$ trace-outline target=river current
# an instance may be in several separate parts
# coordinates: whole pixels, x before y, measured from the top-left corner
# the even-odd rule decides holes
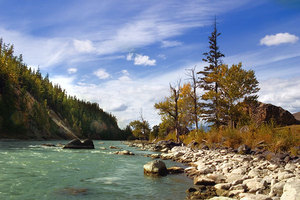
[[[153,159],[143,156],[153,152],[141,151],[127,146],[118,141],[94,141],[95,150],[77,150],[63,149],[59,147],[45,147],[40,144],[47,143],[66,143],[66,141],[0,141],[0,199],[33,200],[45,199],[49,200],[80,199],[102,200],[127,199],[133,200],[138,199],[148,200],[160,199],[181,200],[186,198],[185,190],[192,186],[192,181],[183,175],[169,175],[165,177],[157,178],[144,176],[142,166]],[[136,156],[129,156],[112,154],[115,150],[109,149],[109,146],[116,146],[134,152]],[[173,166],[180,166],[180,164],[170,161],[164,161],[168,167]],[[104,146],[106,150],[99,149]]]

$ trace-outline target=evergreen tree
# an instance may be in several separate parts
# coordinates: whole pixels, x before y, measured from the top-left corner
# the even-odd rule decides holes
[[[202,75],[199,82],[199,86],[206,92],[202,97],[205,102],[201,105],[204,109],[204,113],[203,118],[209,122],[213,123],[214,126],[218,127],[221,125],[220,118],[220,104],[219,99],[220,93],[219,88],[219,84],[216,74],[217,76],[219,67],[222,63],[221,59],[225,55],[220,52],[218,44],[218,37],[222,34],[218,32],[216,19],[215,17],[214,27],[213,31],[209,37],[209,47],[210,51],[202,54],[206,57],[202,60],[210,65],[204,67],[203,71],[198,72],[198,74]],[[206,95],[207,91],[208,92],[214,95]]]

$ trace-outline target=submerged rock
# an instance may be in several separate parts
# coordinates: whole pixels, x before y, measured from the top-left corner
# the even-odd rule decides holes
[[[135,155],[135,154],[127,150],[122,150],[124,151],[119,151],[115,152],[115,154],[124,155]]]
[[[166,166],[164,162],[160,160],[153,160],[155,161],[148,162],[148,163],[144,165],[144,174],[148,175],[161,176],[166,176],[168,172]]]
[[[63,148],[66,149],[94,149],[94,145],[92,140],[88,139],[86,139],[82,141],[81,141],[78,139],[73,139],[73,140],[66,144]]]

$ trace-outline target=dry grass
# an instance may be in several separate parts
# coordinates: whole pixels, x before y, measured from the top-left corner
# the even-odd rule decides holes
[[[269,125],[264,125],[257,127],[254,125],[250,125],[245,128],[241,129],[238,128],[234,129],[230,128],[226,128],[218,130],[211,130],[206,133],[203,131],[198,131],[192,130],[188,135],[184,135],[179,138],[187,145],[193,141],[197,141],[199,144],[204,142],[209,146],[216,146],[214,147],[222,146],[236,148],[242,144],[245,144],[249,146],[253,149],[257,147],[265,148],[265,149],[276,153],[281,152],[288,152],[293,155],[299,155],[300,139],[300,125],[296,125],[277,128],[271,124]],[[168,135],[166,139],[176,139],[175,134],[173,133]]]

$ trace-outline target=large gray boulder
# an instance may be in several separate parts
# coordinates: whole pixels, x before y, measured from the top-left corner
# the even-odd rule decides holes
[[[167,175],[168,172],[166,166],[164,162],[160,160],[153,160],[155,161],[148,162],[148,163],[144,165],[144,174],[148,175],[157,176],[163,176]]]
[[[65,149],[94,149],[94,145],[92,140],[88,139],[86,139],[82,141],[78,139],[74,139],[62,147]]]

